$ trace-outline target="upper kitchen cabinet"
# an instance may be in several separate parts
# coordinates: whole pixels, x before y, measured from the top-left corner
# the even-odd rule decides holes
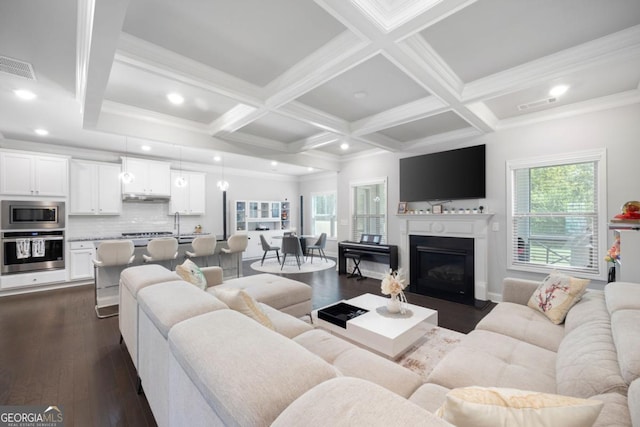
[[[121,186],[119,175],[121,170],[120,165],[111,163],[103,163],[87,161],[72,160],[70,164],[70,215],[119,215],[122,209],[121,194]]]
[[[170,163],[127,157],[122,157],[122,171],[132,175],[132,179],[128,183],[123,182],[122,187],[122,191],[123,195],[127,195],[162,196],[169,197],[171,193],[171,180]]]
[[[6,195],[45,196],[66,197],[68,193],[68,159],[64,157],[44,156],[22,152],[2,151],[0,155],[0,193]]]
[[[177,212],[184,215],[205,215],[205,174],[196,172],[171,171],[171,197],[170,214]],[[177,184],[179,177],[183,178],[184,186],[178,186]]]

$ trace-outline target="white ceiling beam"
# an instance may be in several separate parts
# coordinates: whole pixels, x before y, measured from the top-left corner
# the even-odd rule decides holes
[[[433,96],[430,96],[414,101],[362,119],[352,123],[351,126],[352,135],[360,136],[369,134],[391,127],[400,125],[411,121],[420,119],[447,111],[450,109],[448,105],[442,102],[440,99]]]
[[[299,152],[316,149],[330,144],[335,143],[341,140],[343,136],[342,135],[330,132],[323,132],[300,140],[289,144],[288,150],[291,152]]]
[[[212,135],[226,135],[235,131],[268,114],[268,110],[264,108],[256,108],[249,105],[242,104],[238,104],[212,122],[209,126],[209,133]]]
[[[350,139],[361,142],[386,151],[396,152],[402,150],[402,143],[386,136],[378,133],[365,136],[352,136]]]
[[[558,52],[530,62],[469,83],[465,87],[462,93],[462,100],[465,104],[501,96],[517,91],[569,74],[608,63],[621,62],[630,59],[640,57],[640,24],[621,31],[581,45]]]
[[[288,151],[288,145],[282,142],[241,132],[235,132],[221,136],[225,140],[243,144],[248,146],[257,147],[268,150],[271,152],[275,151],[283,153]]]
[[[468,139],[474,138],[482,135],[482,132],[471,127],[455,130],[449,132],[409,141],[403,144],[403,150],[414,150],[425,147],[453,141],[459,142]]]
[[[94,128],[98,120],[118,41],[130,0],[95,0],[82,5],[78,19],[85,21],[79,26],[78,43],[80,49],[78,61],[81,74],[76,77],[81,80],[76,86],[80,85],[77,96],[82,101],[82,119],[84,128]]]
[[[349,134],[350,130],[348,122],[344,120],[299,102],[294,101],[282,106],[282,107],[276,111],[283,115],[300,121],[317,127],[326,131],[333,132],[345,135]]]
[[[116,55],[116,60],[143,70],[196,87],[231,98],[241,103],[257,106],[262,105],[264,96],[262,88],[186,57],[123,32]]]

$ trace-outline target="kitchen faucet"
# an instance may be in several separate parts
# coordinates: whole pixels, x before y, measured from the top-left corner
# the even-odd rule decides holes
[[[177,210],[174,214],[174,230],[177,230],[177,234],[178,240],[180,237],[180,214]]]

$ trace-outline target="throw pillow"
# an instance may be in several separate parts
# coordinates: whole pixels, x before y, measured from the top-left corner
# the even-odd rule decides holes
[[[197,265],[190,260],[188,258],[184,263],[176,267],[176,273],[184,280],[206,291],[207,285],[206,279],[203,273]]]
[[[563,322],[569,309],[578,302],[586,290],[590,280],[574,278],[558,272],[553,272],[546,277],[528,301],[528,306],[543,313],[555,324],[559,324]]]
[[[505,388],[466,387],[451,390],[447,395],[445,402],[435,414],[441,418],[459,427],[490,427],[501,426],[540,427],[554,426],[573,427],[585,427],[592,426],[599,414],[603,406],[602,402],[565,396]]]
[[[238,289],[216,288],[215,291],[215,295],[231,309],[237,311],[250,317],[270,329],[275,330],[275,328],[272,322],[259,305],[250,295],[243,290]]]

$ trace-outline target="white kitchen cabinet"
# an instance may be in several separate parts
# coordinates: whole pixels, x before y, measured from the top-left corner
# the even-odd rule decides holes
[[[5,151],[0,153],[0,193],[6,195],[49,196],[66,197],[68,193],[68,158],[45,156],[20,152]]]
[[[81,242],[69,242],[69,280],[93,279],[94,275],[94,270],[92,261],[95,257],[95,244],[91,241],[85,241]]]
[[[177,212],[184,215],[205,215],[205,199],[206,195],[205,186],[205,173],[189,172],[171,171],[171,197],[170,214]],[[176,186],[176,180],[181,176],[185,179],[186,185],[182,187]]]
[[[109,163],[103,163],[86,161],[72,160],[70,167],[70,215],[119,215],[122,209],[121,200],[121,186],[119,178],[120,165]]]
[[[122,193],[128,194],[170,196],[171,192],[171,178],[170,163],[129,157],[122,157],[122,171],[132,174],[134,178],[131,182],[122,184]]]
[[[231,205],[234,210],[232,218],[234,219],[233,229],[236,231],[251,231],[262,226],[267,227],[271,230],[284,230],[289,228],[289,209],[290,205],[289,202],[270,201],[248,201],[238,200]]]

